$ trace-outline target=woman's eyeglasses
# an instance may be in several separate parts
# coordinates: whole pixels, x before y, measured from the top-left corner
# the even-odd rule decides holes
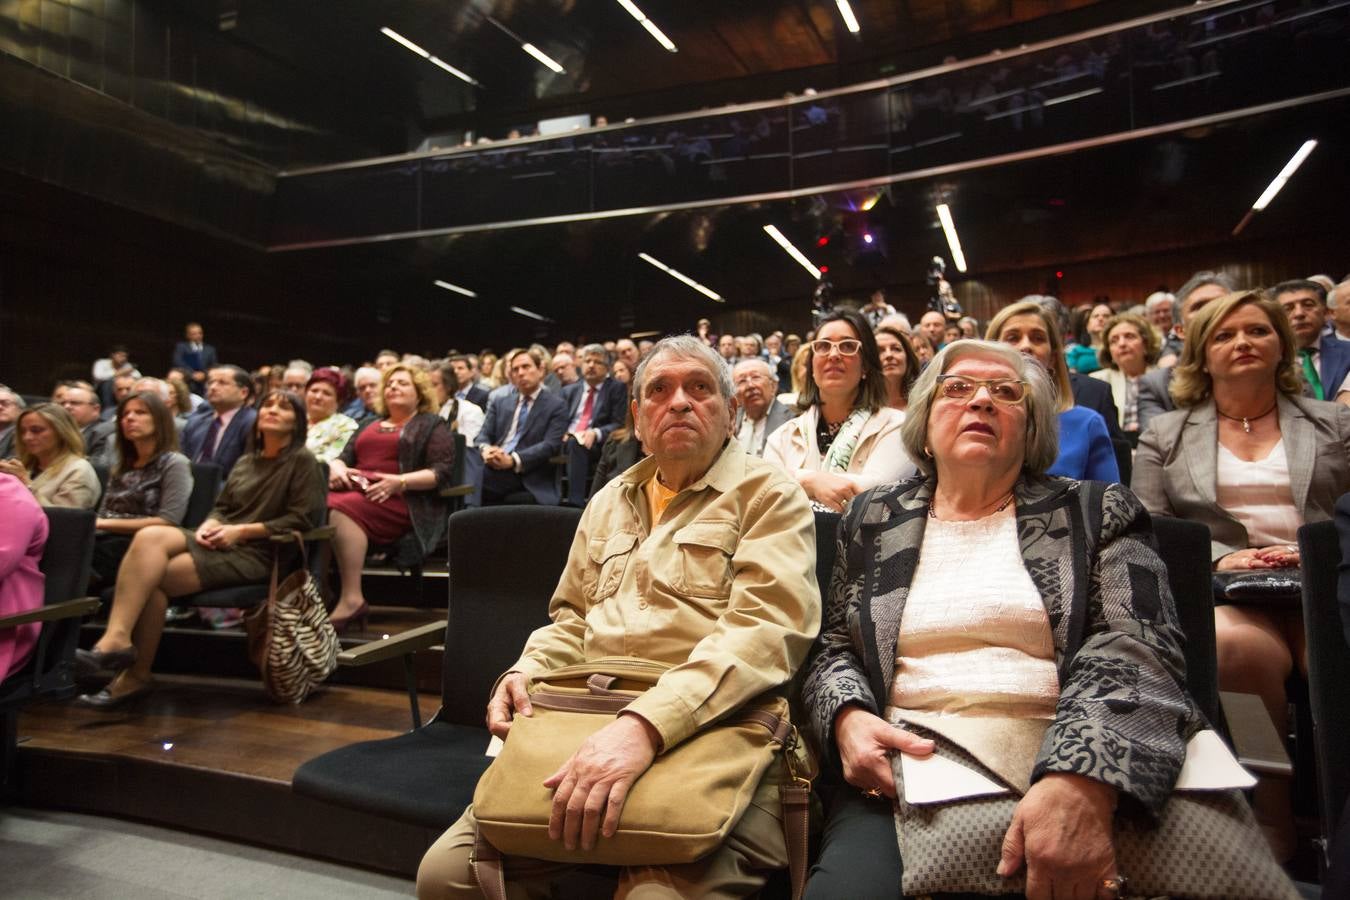
[[[843,356],[853,356],[858,354],[863,343],[856,339],[846,339],[836,342],[823,339],[816,339],[809,344],[813,354],[820,356],[827,356],[836,350]]]
[[[995,402],[1008,405],[1020,404],[1025,398],[1025,382],[1009,379],[973,379],[958,375],[938,375],[939,389],[945,398],[960,401],[967,401],[973,397],[981,386],[986,388],[990,396]]]

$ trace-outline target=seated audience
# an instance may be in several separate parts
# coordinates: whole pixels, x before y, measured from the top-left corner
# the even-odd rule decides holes
[[[273,535],[312,528],[311,515],[324,496],[318,463],[305,448],[306,416],[300,399],[284,391],[273,391],[263,397],[252,431],[249,451],[237,461],[208,519],[194,531],[156,524],[138,530],[118,572],[114,599],[105,631],[91,650],[77,650],[77,669],[83,679],[95,679],[114,672],[113,680],[98,693],[82,695],[77,702],[98,709],[117,708],[153,690],[151,667],[163,629],[168,599],[206,590],[267,581],[277,552],[267,539]]]
[[[243,454],[256,419],[256,412],[249,402],[252,396],[253,384],[250,374],[238,366],[224,365],[211,368],[206,385],[207,405],[191,417],[183,429],[180,441],[183,453],[193,462],[210,462],[220,466],[224,479],[228,477],[235,463]]]
[[[729,366],[733,362],[739,354],[737,338],[729,332],[718,336],[716,347],[719,354]]]
[[[1068,348],[1066,355],[1070,370],[1085,375],[1096,371],[1101,367],[1102,353],[1104,346],[1103,336],[1106,324],[1115,313],[1110,306],[1104,303],[1093,305],[1085,321],[1084,333],[1078,336],[1077,342]]]
[[[191,388],[194,393],[203,394],[209,371],[218,364],[216,349],[211,345],[204,343],[204,331],[200,323],[190,322],[185,327],[185,340],[176,344],[172,356],[171,367],[183,369],[190,372]]]
[[[623,360],[615,359],[611,368],[611,377],[628,388],[632,385],[633,371]]]
[[[822,318],[815,339],[809,345],[812,359],[798,407],[806,410],[770,435],[764,454],[766,460],[778,464],[794,476],[817,508],[841,511],[853,496],[871,487],[907,476],[914,470],[899,437],[904,414],[887,406],[887,394],[875,338],[857,313],[838,310]]]
[[[469,357],[461,355],[452,355],[447,361],[447,366],[452,370],[454,378],[446,381],[447,386],[454,386],[453,395],[455,399],[466,400],[478,407],[480,410],[486,407],[488,391],[477,383],[475,367]]]
[[[91,590],[97,590],[115,582],[119,566],[136,532],[151,525],[177,526],[182,523],[193,487],[191,467],[186,457],[177,451],[178,440],[171,413],[157,394],[146,392],[127,397],[120,403],[115,421],[118,429],[109,480],[98,509]]]
[[[127,396],[133,393],[134,384],[143,377],[138,373],[124,373],[116,376],[112,379],[108,402],[103,404],[102,416],[106,419],[115,418],[117,405]]]
[[[284,370],[282,378],[282,388],[303,399],[306,393],[311,376],[314,371],[312,365],[302,360],[293,360]]]
[[[1036,361],[1046,373],[1055,398],[1056,423],[1058,427],[1058,454],[1046,473],[1081,480],[1120,482],[1119,470],[1107,423],[1097,411],[1076,404],[1055,317],[1039,301],[1025,300],[1004,308],[991,320],[986,338],[1010,345],[1024,355]]]
[[[615,357],[625,363],[631,372],[635,372],[640,360],[640,353],[637,346],[631,339],[625,338],[616,341],[614,351]]]
[[[731,373],[737,401],[736,417],[733,426],[733,434],[748,454],[762,457],[770,435],[795,416],[795,411],[777,400],[773,390],[776,383],[769,364],[760,358],[739,360]]]
[[[347,394],[347,380],[337,368],[325,367],[316,370],[311,374],[303,393],[307,416],[307,430],[306,447],[319,462],[328,462],[341,453],[358,428],[357,422],[337,410]]]
[[[629,402],[623,426],[612,431],[604,444],[591,486],[592,497],[611,480],[648,455],[636,433],[632,411],[632,406]]]
[[[375,411],[376,399],[379,395],[381,372],[372,366],[362,366],[355,371],[353,381],[355,396],[341,412],[356,421],[359,427],[378,417]]]
[[[587,506],[550,608],[552,622],[536,631],[496,688],[487,708],[489,730],[508,741],[514,717],[530,715],[526,692],[529,677],[569,664],[581,664],[616,655],[642,656],[670,666],[645,693],[593,734],[545,786],[554,789],[552,838],[569,847],[590,848],[619,822],[625,794],[661,753],[671,766],[681,743],[766,693],[785,690],[810,648],[820,617],[811,513],[802,492],[781,470],[744,454],[737,442],[729,440],[732,391],[727,366],[698,339],[687,335],[660,341],[637,370],[635,416],[653,454],[607,487]],[[708,857],[683,865],[621,868],[617,897],[730,897],[752,895],[789,862],[778,797],[782,766],[776,764],[755,788],[752,805]],[[419,869],[416,892],[421,899],[483,896],[474,861],[476,822],[472,805],[426,853]],[[550,883],[566,866],[509,858],[504,865],[517,896],[548,896]],[[593,547],[626,535],[626,544],[598,559]],[[680,532],[697,532],[707,544],[686,552]],[[603,832],[597,810],[610,809]]]
[[[1126,439],[1118,424],[1119,417],[1109,385],[1090,376],[1068,370],[1068,380],[1074,405],[1092,410],[1100,414],[1113,441]],[[1056,297],[1045,295],[1030,295],[1021,299],[1033,301],[1043,309],[1046,322],[1057,327],[1051,333],[1056,340],[1058,346],[1062,346],[1062,337],[1067,334],[1071,319],[1063,304]],[[1050,367],[1048,360],[1041,360],[1042,364],[1052,375],[1052,380],[1059,390],[1060,380],[1053,374],[1060,366]],[[1051,474],[1060,474],[1069,477],[1089,477],[1068,471],[1057,471],[1052,467]],[[1064,352],[1055,354],[1056,361],[1064,360]],[[1061,443],[1061,457],[1063,457],[1063,447]]]
[[[483,505],[500,504],[509,496],[527,491],[539,505],[557,505],[559,497],[551,458],[559,453],[568,423],[565,403],[558,393],[545,390],[543,386],[544,368],[538,354],[532,350],[518,350],[506,357],[514,386],[508,394],[490,406],[485,423],[475,442],[482,455],[484,466],[481,478],[481,501]]]
[[[1185,663],[1163,563],[1155,552],[1147,513],[1125,487],[1113,484],[1092,500],[1100,530],[1089,536],[1078,530],[1086,485],[1044,474],[1057,455],[1054,418],[1061,402],[1042,367],[1003,344],[962,340],[941,352],[915,384],[903,440],[924,478],[879,489],[846,511],[822,632],[805,673],[803,700],[816,741],[854,790],[837,791],[807,893],[809,898],[897,896],[903,865],[897,846],[891,756],[897,751],[921,758],[933,753],[935,742],[914,732],[917,727],[952,736],[977,759],[1031,781],[1006,832],[998,874],[1007,878],[1027,866],[1028,896],[1102,898],[1103,880],[1115,878],[1113,811],[1126,799],[1154,816],[1161,810],[1183,765],[1187,739],[1205,725],[1184,693]],[[1109,673],[1129,672],[1129,702],[1100,702]]]
[[[919,374],[921,368],[912,346],[905,333],[885,325],[876,329],[875,336],[887,393],[887,406],[902,412],[907,409],[909,391]]]
[[[927,335],[920,331],[914,331],[910,337],[910,343],[921,368],[927,366],[934,356],[936,351],[934,344]]]
[[[1158,366],[1163,367],[1174,366],[1180,354],[1182,340],[1174,329],[1180,305],[1175,296],[1165,291],[1157,291],[1147,297],[1144,304],[1149,322],[1159,334],[1161,340]]]
[[[1134,464],[1133,489],[1150,512],[1198,521],[1210,527],[1214,567],[1218,572],[1298,567],[1297,528],[1304,523],[1330,519],[1337,498],[1350,489],[1350,409],[1303,397],[1295,337],[1281,306],[1258,291],[1231,293],[1206,305],[1188,322],[1185,346],[1170,389],[1179,409],[1156,417],[1141,437]],[[1284,684],[1295,664],[1307,668],[1302,619],[1299,609],[1222,605],[1215,610],[1220,688],[1261,696],[1279,733],[1285,733],[1287,707]],[[1256,809],[1281,857],[1292,851],[1293,830],[1287,788],[1264,780],[1257,790]]]
[[[369,608],[361,589],[361,574],[370,545],[401,545],[393,556],[401,563],[420,562],[444,537],[448,512],[446,502],[439,497],[438,490],[450,486],[454,447],[453,431],[438,414],[428,381],[420,370],[399,363],[384,369],[376,408],[381,417],[363,425],[339,456],[330,461],[328,506],[331,524],[335,525],[334,551],[342,581],[340,598],[330,617],[335,628],[342,629],[352,620],[365,620]]]
[[[1140,430],[1138,411],[1139,378],[1155,368],[1160,350],[1159,335],[1144,318],[1127,313],[1113,316],[1102,332],[1103,347],[1098,356],[1103,367],[1090,376],[1109,385],[1118,414],[1118,424],[1127,437],[1136,437]]]
[[[947,321],[942,312],[935,310],[929,310],[921,316],[918,330],[915,334],[921,334],[926,337],[934,354],[943,346]]]
[[[46,515],[30,491],[14,476],[0,471],[0,508],[5,512],[0,518],[0,618],[39,609],[44,603],[45,578],[39,568],[48,535],[49,523]],[[36,644],[42,624],[36,622],[0,630],[0,683],[19,670],[28,660]]]
[[[399,363],[401,359],[400,355],[395,351],[391,349],[382,349],[377,354],[375,359],[374,366],[381,374],[387,369]]]
[[[553,356],[550,363],[551,372],[558,382],[557,387],[561,389],[578,382],[580,375],[572,354],[568,353],[558,353]]]
[[[1328,336],[1343,342],[1350,342],[1350,279],[1346,279],[1339,284],[1327,294],[1328,318]]]
[[[65,388],[59,403],[70,415],[81,432],[86,458],[96,462],[104,462],[111,448],[112,440],[117,422],[103,419],[101,405],[96,392],[81,386],[72,385]]]
[[[189,416],[198,409],[207,404],[205,398],[190,392],[189,374],[177,369],[170,369],[166,376],[165,380],[173,392],[173,402],[170,407],[174,414],[180,416]]]
[[[800,409],[799,399],[804,391],[811,359],[811,352],[809,344],[803,344],[798,346],[790,361],[788,375],[788,385],[792,390],[780,392],[776,399],[784,405],[794,409]],[[780,377],[780,391],[783,382]]]
[[[16,430],[15,425],[20,414],[26,406],[25,402],[21,396],[7,387],[0,384],[0,460],[10,459],[14,454],[14,449],[16,441]]]
[[[480,397],[486,402],[487,392],[472,386],[456,390],[462,371],[468,371],[467,363],[463,362],[456,363],[454,357],[444,363],[439,370],[440,380],[446,395],[440,406],[439,415],[451,424],[453,430],[464,436],[468,447],[472,448],[474,440],[481,429],[485,415],[481,406],[469,396]]]
[[[84,456],[82,439],[77,425],[65,409],[53,403],[40,403],[23,411],[17,419],[15,448],[18,457],[0,461],[0,471],[14,476],[27,486],[42,506],[92,509],[97,504],[101,490],[99,479],[91,464]]]
[[[599,461],[604,443],[612,432],[622,424],[628,403],[628,386],[609,377],[609,355],[600,344],[588,344],[581,350],[582,380],[564,386],[561,394],[565,407],[567,429],[563,439],[563,452],[567,459],[569,488],[568,503],[584,507],[592,474]]]

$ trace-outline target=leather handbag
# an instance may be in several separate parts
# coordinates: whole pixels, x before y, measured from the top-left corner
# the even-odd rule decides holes
[[[581,745],[662,676],[669,666],[649,660],[613,657],[556,669],[532,681],[529,687],[532,716],[516,718],[501,751],[479,781],[472,801],[479,837],[475,858],[480,884],[489,897],[498,896],[493,887],[501,884],[500,854],[569,863],[625,866],[682,864],[696,860],[721,847],[744,813],[764,777],[775,763],[783,766],[784,821],[796,897],[805,881],[806,818],[812,768],[804,746],[790,721],[786,698],[766,695],[720,722],[707,727],[656,758],[629,790],[615,836],[600,839],[590,851],[568,849],[547,835],[553,793],[542,785]]]
[[[300,532],[291,532],[300,548],[301,566],[278,583],[280,550],[274,560],[266,602],[253,609],[244,618],[250,661],[259,666],[264,687],[270,698],[281,703],[299,704],[336,669],[339,640],[331,624],[318,586],[308,568],[303,539]]]
[[[1298,900],[1299,894],[1271,854],[1246,800],[1235,790],[1174,791],[1154,824],[1120,816],[1116,816],[1114,843],[1118,871],[1126,878],[1122,898],[1195,898],[1199,900]],[[898,797],[895,809],[897,840],[903,865],[902,892],[905,896],[957,893],[1021,895],[1025,890],[1025,866],[1008,879],[996,875],[1003,840],[1020,797],[1019,791],[951,739],[933,730],[907,725],[907,729],[937,742],[935,752],[1009,789],[1005,792],[920,805],[905,802],[902,767],[898,754],[892,759]]]

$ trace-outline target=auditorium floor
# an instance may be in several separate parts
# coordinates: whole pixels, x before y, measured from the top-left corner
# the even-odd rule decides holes
[[[410,897],[412,881],[156,826],[72,813],[24,808],[0,809],[0,871],[4,872],[0,895],[27,900],[54,900],[78,897],[88,900],[181,900],[226,900],[241,897],[298,900],[348,898],[379,900]]]

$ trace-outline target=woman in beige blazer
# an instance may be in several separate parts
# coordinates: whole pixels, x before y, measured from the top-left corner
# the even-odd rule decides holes
[[[40,403],[24,411],[15,424],[17,458],[0,461],[0,470],[19,478],[30,489],[41,506],[93,509],[101,496],[101,486],[96,472],[84,456],[84,443],[78,426],[66,410],[53,403]]]
[[[763,458],[784,467],[802,485],[816,509],[842,511],[852,497],[874,486],[904,478],[916,471],[903,446],[899,431],[906,414],[887,406],[888,397],[876,341],[860,315],[849,311],[836,311],[822,320],[811,346],[811,358],[798,406],[805,412],[779,427],[767,440]]]
[[[1331,519],[1337,498],[1350,489],[1350,408],[1302,397],[1294,336],[1283,310],[1260,291],[1234,292],[1202,308],[1187,326],[1187,340],[1170,389],[1179,409],[1154,418],[1140,439],[1133,470],[1132,489],[1151,512],[1199,521],[1210,527],[1215,570],[1223,571],[1298,567],[1297,530],[1303,523]],[[1260,695],[1281,734],[1286,724],[1285,681],[1296,662],[1306,672],[1305,636],[1299,610],[1223,605],[1215,610],[1220,688]],[[1263,783],[1257,791],[1257,813],[1270,832],[1276,853],[1292,851],[1292,818],[1286,786]]]

